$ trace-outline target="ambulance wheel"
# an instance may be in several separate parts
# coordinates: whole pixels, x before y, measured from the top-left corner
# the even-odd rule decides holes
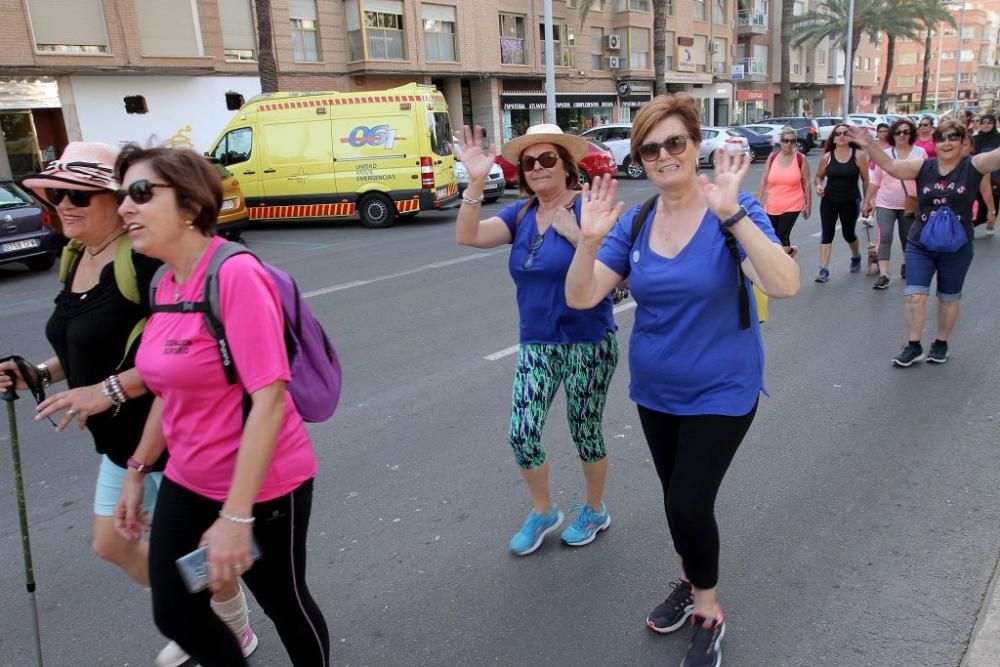
[[[386,195],[376,193],[365,196],[358,207],[359,214],[363,225],[370,229],[377,229],[386,228],[392,225],[396,216],[396,209],[394,204]]]

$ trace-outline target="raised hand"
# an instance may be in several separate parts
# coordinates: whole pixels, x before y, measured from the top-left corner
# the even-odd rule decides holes
[[[872,144],[872,139],[867,129],[857,126],[852,126],[848,128],[848,138],[853,142],[862,148],[866,148]]]
[[[721,220],[728,218],[738,210],[739,188],[742,181],[749,169],[749,161],[745,154],[741,152],[734,154],[724,149],[720,149],[714,152],[714,180],[709,180],[708,176],[703,174],[699,176],[698,181],[708,207]]]
[[[585,184],[582,189],[581,222],[581,234],[583,242],[599,245],[616,224],[625,208],[624,202],[619,200],[615,203],[618,186],[617,181],[610,176],[604,177],[599,176],[594,178],[592,184]]]
[[[485,132],[481,126],[475,126],[474,130],[468,126],[463,126],[462,131],[454,138],[458,141],[452,148],[454,154],[464,165],[469,175],[470,181],[478,180],[485,181],[496,159],[496,149],[494,144],[489,144],[488,148],[484,147],[485,139]]]

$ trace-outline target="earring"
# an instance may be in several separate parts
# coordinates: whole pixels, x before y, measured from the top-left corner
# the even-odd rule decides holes
[[[187,220],[186,223],[188,229],[193,231],[194,229],[193,221],[191,220]]]

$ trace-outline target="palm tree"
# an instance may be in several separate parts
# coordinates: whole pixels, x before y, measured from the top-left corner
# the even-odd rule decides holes
[[[884,32],[898,36],[916,37],[919,31],[918,23],[911,13],[903,10],[902,5],[908,0],[891,0],[887,3],[880,0],[821,0],[816,9],[792,19],[791,44],[796,47],[806,43],[814,45],[828,37],[834,45],[844,48],[846,43],[849,2],[854,2],[854,17],[850,41],[851,52],[856,54],[863,36],[867,36],[873,43],[879,43]],[[845,101],[845,115],[851,109],[852,91],[848,91],[848,97]],[[891,53],[887,61],[887,71],[892,71]],[[847,67],[852,67],[854,63],[845,63]]]
[[[257,20],[258,44],[258,68],[262,93],[278,92],[278,69],[274,53],[271,14],[271,0],[255,0]]]
[[[794,115],[794,106],[791,93],[790,69],[791,49],[789,39],[781,39],[781,46],[780,98],[782,103],[781,116],[788,116]],[[781,35],[792,35],[794,16],[794,0],[782,0],[781,25]]]
[[[652,0],[653,14],[653,48],[654,70],[654,95],[658,95],[666,92],[665,82],[666,30],[666,22],[670,0]],[[580,17],[580,26],[582,31],[587,16],[591,10],[595,0],[578,0],[577,6]]]
[[[952,27],[957,29],[957,24],[954,16],[946,10],[947,0],[915,0],[919,18],[924,25],[925,40],[924,45],[923,75],[922,80],[920,102],[920,109],[926,109],[928,88],[930,77],[932,39],[935,31],[939,30],[939,23],[946,23]]]
[[[897,36],[902,36],[915,40],[919,38],[921,31],[921,22],[918,3],[911,0],[887,0],[882,12],[884,21],[883,28],[886,34],[886,73],[883,81],[879,104],[878,113],[884,114],[888,112],[888,90],[894,67],[895,48]]]

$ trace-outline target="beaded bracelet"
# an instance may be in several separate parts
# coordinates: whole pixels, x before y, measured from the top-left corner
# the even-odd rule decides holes
[[[112,375],[105,379],[102,384],[101,393],[111,401],[115,408],[114,412],[112,416],[114,417],[118,415],[122,406],[128,399],[120,382],[117,375]]]
[[[255,517],[251,516],[247,517],[242,517],[230,514],[221,509],[219,512],[219,517],[232,522],[243,525],[251,525],[255,523]]]

